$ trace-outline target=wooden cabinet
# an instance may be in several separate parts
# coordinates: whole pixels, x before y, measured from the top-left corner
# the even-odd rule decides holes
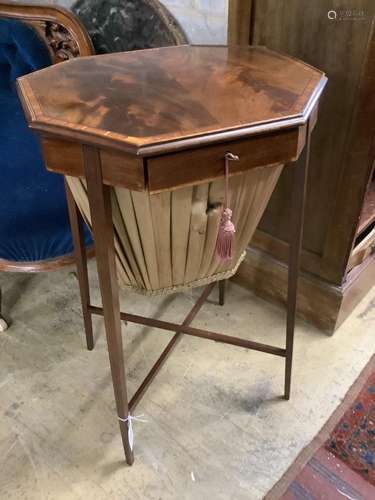
[[[374,162],[375,102],[375,42],[374,27],[375,3],[371,0],[353,0],[348,8],[347,2],[340,0],[332,5],[325,0],[247,0],[229,2],[229,43],[264,45],[270,48],[302,59],[324,71],[328,77],[328,84],[319,109],[319,121],[312,139],[310,171],[308,181],[302,261],[301,285],[299,291],[299,314],[325,331],[332,332],[336,329],[375,282],[375,189]],[[246,260],[240,271],[238,279],[261,295],[281,301],[285,299],[286,281],[286,264],[290,226],[289,192],[291,185],[291,172],[286,168],[250,246]]]

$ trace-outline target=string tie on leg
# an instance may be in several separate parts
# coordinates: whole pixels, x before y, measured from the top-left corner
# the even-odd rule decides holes
[[[143,418],[145,416],[142,414],[137,416],[133,416],[129,414],[128,417],[124,418],[118,417],[119,421],[128,423],[128,435],[129,445],[131,449],[132,450],[133,450],[134,440],[134,433],[133,428],[132,421],[147,422],[147,420]]]

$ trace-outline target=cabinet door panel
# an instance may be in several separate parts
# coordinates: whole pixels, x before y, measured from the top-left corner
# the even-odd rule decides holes
[[[328,19],[328,11],[334,7],[324,0],[253,0],[250,41],[295,56],[325,71],[328,77],[328,83],[321,101],[318,123],[312,138],[303,248],[305,252],[327,260],[326,264],[316,259],[303,259],[302,265],[307,270],[338,282],[344,274],[352,240],[352,231],[358,219],[363,191],[368,176],[368,161],[365,155],[357,155],[358,161],[355,166],[355,175],[350,174],[347,164],[354,144],[353,137],[358,131],[356,124],[359,115],[358,108],[361,104],[362,83],[369,49],[369,43],[375,10],[375,2],[371,0],[353,0],[348,9],[347,2],[340,0],[334,3],[336,19]],[[280,240],[288,241],[289,227],[289,197],[292,173],[286,167],[260,224],[260,230]],[[360,144],[363,154],[369,149],[371,127],[362,128]],[[340,199],[347,197],[352,205],[342,210]],[[344,182],[350,175],[351,183]]]

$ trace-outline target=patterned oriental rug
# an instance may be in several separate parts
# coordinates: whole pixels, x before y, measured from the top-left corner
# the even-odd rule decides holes
[[[375,499],[375,356],[373,356],[347,394],[342,402],[316,437],[300,454],[288,470],[264,498],[264,500],[316,500],[320,499],[333,500],[339,499],[360,500],[366,500]]]
[[[360,392],[353,405],[347,410],[325,445],[326,449],[330,451],[342,460],[354,470],[359,473],[373,485],[375,486],[375,370],[367,380],[363,388]]]

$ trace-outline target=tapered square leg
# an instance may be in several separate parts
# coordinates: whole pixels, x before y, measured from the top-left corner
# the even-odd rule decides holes
[[[65,181],[65,185],[67,202],[70,222],[73,240],[75,258],[77,270],[84,323],[86,337],[87,349],[92,350],[94,346],[92,319],[89,309],[90,303],[90,298],[86,249],[84,239],[83,220],[66,180]]]
[[[298,279],[303,232],[304,209],[305,203],[306,187],[308,167],[310,154],[310,142],[311,130],[308,122],[306,129],[306,143],[299,162],[294,167],[294,172],[293,193],[291,211],[291,237],[289,249],[288,288],[287,301],[286,345],[285,379],[284,396],[287,401],[290,397],[292,366],[294,339]]]
[[[129,444],[128,429],[129,422],[124,420],[129,416],[128,401],[121,331],[121,326],[118,283],[116,274],[115,261],[114,234],[111,204],[111,188],[103,184],[102,171],[99,152],[94,148],[87,146],[83,146],[84,162],[94,239],[99,280],[103,306],[103,311],[113,385],[119,422],[126,460],[129,465],[134,461],[133,452]]]
[[[225,303],[225,299],[226,285],[227,280],[223,280],[219,281],[219,303],[222,307]]]
[[[4,318],[3,317],[1,313],[2,309],[2,292],[0,287],[0,332],[1,332],[5,331],[8,327],[8,325]]]

